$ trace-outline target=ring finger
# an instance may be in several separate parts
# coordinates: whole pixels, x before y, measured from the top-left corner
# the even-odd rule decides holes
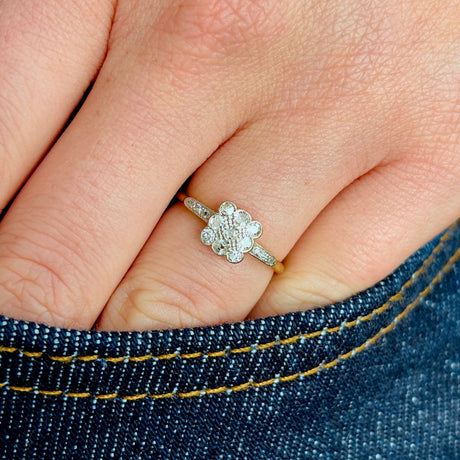
[[[325,117],[322,121],[316,117],[307,128],[304,121],[297,123],[291,118],[281,123],[279,119],[264,119],[250,123],[222,146],[196,171],[189,184],[187,193],[215,211],[222,202],[229,200],[249,212],[253,219],[262,223],[264,230],[258,242],[279,260],[283,259],[318,213],[349,183],[372,167],[377,158],[369,158],[369,164],[347,164],[352,156],[330,117]],[[111,297],[97,324],[98,329],[115,330],[141,330],[208,325],[243,319],[263,293],[274,271],[252,257],[246,256],[241,264],[231,264],[223,257],[218,257],[207,247],[200,242],[200,231],[206,225],[178,202],[165,213],[133,265]],[[317,142],[319,132],[328,133],[328,144]],[[300,129],[308,130],[310,134],[306,136],[293,135]],[[349,135],[354,135],[348,130],[343,130]]]

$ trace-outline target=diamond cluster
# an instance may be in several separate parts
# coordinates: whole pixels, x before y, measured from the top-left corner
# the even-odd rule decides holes
[[[206,245],[210,245],[213,251],[218,255],[225,255],[228,261],[234,263],[240,262],[243,258],[245,253],[250,252],[254,245],[254,239],[259,238],[262,233],[262,225],[257,221],[253,221],[249,213],[241,209],[237,209],[236,205],[230,201],[225,201],[219,207],[218,213],[216,213],[209,218],[208,225],[201,231],[201,241]]]

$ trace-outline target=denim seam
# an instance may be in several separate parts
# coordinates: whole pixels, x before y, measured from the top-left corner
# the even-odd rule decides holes
[[[153,360],[169,360],[178,358],[187,360],[202,357],[210,358],[223,357],[232,354],[238,354],[264,350],[280,345],[294,344],[300,340],[304,343],[305,340],[311,339],[325,334],[340,333],[346,328],[350,328],[370,320],[386,311],[397,301],[402,299],[406,290],[428,269],[435,255],[442,250],[445,244],[454,235],[450,232],[457,226],[457,222],[452,225],[440,239],[440,241],[428,257],[424,260],[422,264],[411,276],[400,289],[399,292],[394,295],[386,302],[369,313],[348,322],[343,322],[338,326],[323,328],[313,332],[296,335],[285,339],[281,339],[266,343],[253,344],[248,346],[228,350],[228,349],[210,352],[205,352],[183,353],[177,352],[155,356],[151,354],[136,357],[131,356],[111,357],[104,357],[97,354],[91,355],[84,355],[56,356],[50,355],[44,352],[34,352],[20,349],[16,347],[12,347],[0,346],[0,353],[13,353],[18,352],[27,357],[32,358],[38,358],[45,357],[53,361],[67,363],[77,360],[85,362],[92,361],[101,360],[115,364],[127,361],[138,362]]]
[[[212,394],[226,393],[230,394],[236,392],[253,388],[265,387],[282,382],[294,381],[294,380],[313,375],[324,369],[329,369],[335,367],[341,362],[346,360],[366,350],[370,345],[374,344],[384,335],[393,330],[400,320],[406,316],[425,298],[432,292],[433,287],[439,283],[444,275],[449,271],[460,258],[460,247],[449,259],[448,261],[434,277],[426,287],[420,292],[415,300],[410,303],[393,319],[391,323],[381,329],[373,336],[360,345],[347,352],[340,355],[333,360],[319,365],[311,369],[286,376],[279,376],[260,382],[254,382],[252,379],[245,383],[231,387],[223,386],[216,388],[210,388],[186,392],[172,392],[160,394],[151,394],[145,393],[121,396],[117,393],[95,395],[90,393],[84,392],[79,393],[65,392],[61,390],[41,390],[31,387],[9,386],[8,383],[0,383],[0,388],[4,388],[12,391],[38,394],[46,396],[62,396],[72,398],[93,398],[97,400],[113,400],[117,399],[127,401],[133,401],[148,398],[154,399],[183,398],[189,398]]]

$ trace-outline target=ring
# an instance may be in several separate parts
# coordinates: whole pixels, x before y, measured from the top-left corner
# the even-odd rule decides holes
[[[282,273],[284,270],[284,265],[265,249],[253,240],[260,237],[262,233],[262,226],[259,221],[252,220],[251,215],[247,211],[240,209],[231,201],[226,201],[221,204],[217,212],[211,209],[195,199],[179,191],[177,198],[184,203],[185,206],[197,216],[208,224],[201,232],[201,240],[203,244],[210,246],[215,254],[222,256],[226,256],[227,260],[232,263],[238,263],[242,261],[246,252],[250,254],[265,264],[269,266],[277,273]]]

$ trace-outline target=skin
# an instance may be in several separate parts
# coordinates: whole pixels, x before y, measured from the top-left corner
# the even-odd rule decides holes
[[[189,0],[161,2],[142,0],[66,0],[58,3],[51,0],[0,0],[0,207],[4,207],[15,197],[0,224],[0,313],[11,317],[76,329],[141,330],[210,325],[312,308],[341,300],[376,283],[460,215],[460,1],[454,0],[385,1],[335,0],[302,3],[296,0]],[[264,232],[258,241],[287,266],[280,275],[250,256],[234,266],[198,241],[204,224],[180,203],[167,206],[189,176],[187,192],[215,210],[222,201],[231,200],[263,224]],[[65,123],[92,81],[94,85],[72,122]]]

